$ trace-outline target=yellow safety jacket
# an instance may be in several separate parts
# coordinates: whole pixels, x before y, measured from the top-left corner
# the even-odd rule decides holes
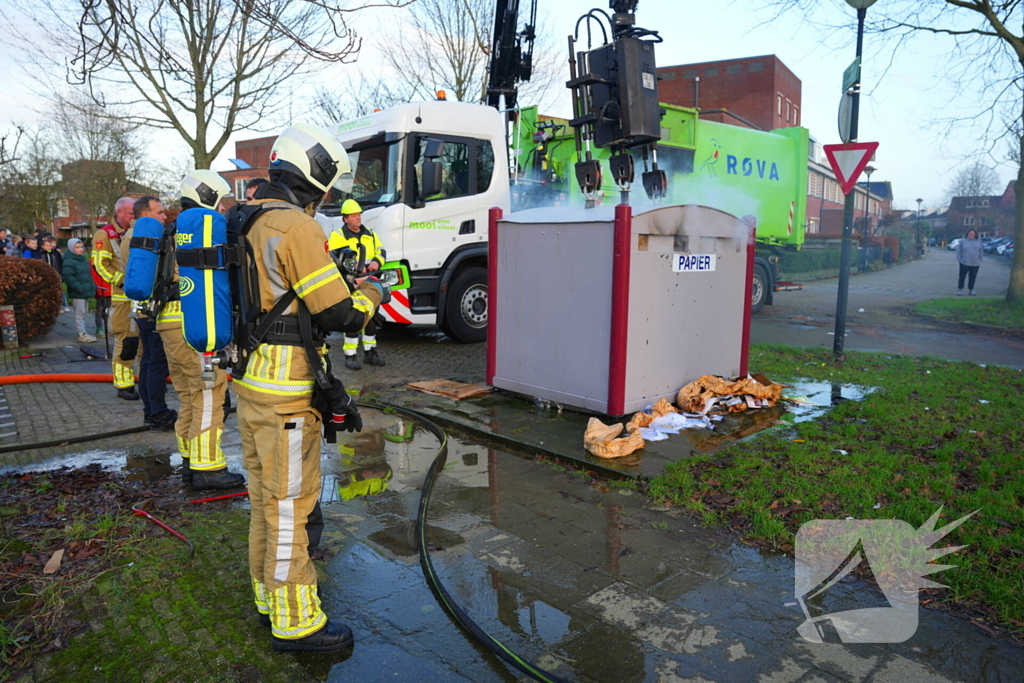
[[[383,267],[386,260],[386,253],[376,235],[364,225],[358,233],[353,232],[346,225],[333,231],[328,239],[328,249],[332,251],[336,249],[347,247],[358,254],[358,272],[362,272],[370,262],[376,261],[379,267]]]
[[[256,199],[252,203],[265,203],[279,210],[269,210],[257,217],[247,237],[253,251],[253,260],[258,272],[261,314],[266,314],[290,288],[298,295],[284,315],[295,315],[298,311],[298,300],[302,300],[312,316],[340,303],[346,306],[345,316],[355,325],[364,326],[373,317],[381,297],[379,290],[367,282],[351,293],[325,247],[324,233],[320,225],[310,216],[297,207],[277,199]],[[262,343],[250,355],[243,378],[235,378],[234,386],[239,398],[263,405],[308,404],[313,392],[315,376],[302,346]],[[321,357],[327,352],[320,348]]]

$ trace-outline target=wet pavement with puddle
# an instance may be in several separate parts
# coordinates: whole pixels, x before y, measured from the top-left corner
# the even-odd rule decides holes
[[[805,616],[794,603],[793,559],[753,549],[676,511],[649,507],[641,494],[558,470],[542,462],[460,438],[451,438],[447,465],[438,477],[427,518],[427,542],[441,581],[476,622],[511,650],[570,681],[626,683],[872,681],[899,683],[963,681],[1021,682],[1024,649],[990,636],[964,622],[937,611],[920,610],[918,633],[902,644],[807,643],[796,633]],[[364,409],[365,429],[359,434],[343,434],[322,452],[324,531],[322,545],[331,555],[320,571],[321,595],[327,613],[353,626],[356,647],[337,655],[297,655],[298,661],[317,679],[332,681],[527,681],[475,642],[445,612],[424,581],[416,553],[414,525],[421,489],[438,445],[433,436],[405,417]],[[861,396],[860,388],[825,385],[795,385],[786,395],[803,395],[810,403],[790,408],[791,419],[810,419],[836,400]],[[32,469],[97,462],[111,468],[124,468],[127,455],[144,470],[166,466],[158,457],[152,464],[129,452],[94,450],[18,467]],[[825,613],[876,606],[870,586],[839,582],[816,607]],[[707,435],[683,434],[670,438],[741,439],[765,418],[747,417]],[[232,469],[241,470],[241,448],[235,430],[224,435],[224,449]]]

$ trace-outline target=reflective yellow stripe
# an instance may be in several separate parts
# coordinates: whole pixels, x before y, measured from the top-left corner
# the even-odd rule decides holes
[[[177,322],[181,322],[183,318],[181,310],[180,301],[171,301],[166,303],[157,317],[157,323]]]
[[[113,302],[128,302],[132,300],[122,294],[112,293],[112,298],[111,296]]]
[[[189,441],[181,436],[176,434],[177,448],[178,446],[179,453],[182,458],[187,460],[190,454]],[[183,466],[188,467],[187,461]]]
[[[215,350],[216,332],[214,300],[213,293],[213,269],[204,270],[206,318],[207,330],[206,336],[207,340],[205,351],[210,352]],[[203,248],[212,248],[212,237],[213,218],[212,214],[204,215],[203,235]]]
[[[271,614],[273,635],[279,638],[294,639],[305,637],[323,628],[327,621],[327,615],[322,611],[316,585],[286,585],[274,591],[265,593]],[[296,610],[290,609],[293,602]]]
[[[355,309],[361,312],[372,315],[374,310],[374,307],[372,302],[366,295],[359,291],[351,293],[352,304]]]
[[[252,578],[253,589],[255,598],[255,603],[260,614],[266,615],[270,613],[270,608],[268,605],[266,590],[265,585],[254,578]]]
[[[341,280],[341,275],[333,263],[316,271],[297,282],[293,288],[298,296],[303,298],[312,292],[335,279]]]
[[[248,388],[254,391],[271,395],[286,396],[303,396],[312,394],[314,381],[279,382],[255,379],[247,374],[241,379],[236,381],[239,386]]]

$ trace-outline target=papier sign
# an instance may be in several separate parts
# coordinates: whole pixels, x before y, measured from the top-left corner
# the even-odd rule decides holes
[[[673,272],[711,272],[716,270],[717,254],[673,254],[672,264]]]

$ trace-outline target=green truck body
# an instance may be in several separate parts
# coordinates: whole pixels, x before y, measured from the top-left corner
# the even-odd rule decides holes
[[[662,204],[699,204],[725,211],[738,217],[755,216],[758,242],[796,250],[804,243],[809,134],[806,128],[799,127],[762,131],[699,119],[697,109],[663,105],[662,138],[658,145],[659,165],[668,173],[668,194]],[[522,171],[520,182],[538,191],[517,193],[526,203],[535,198],[537,203],[554,200],[572,205],[582,205],[584,199],[574,178],[574,165],[577,160],[572,131],[563,120],[538,115],[536,106],[523,110],[514,130],[513,152]],[[619,193],[607,166],[610,150],[593,148],[592,154],[603,166],[601,202],[619,203]],[[642,205],[650,203],[641,185],[642,160],[636,156],[636,179],[631,192],[631,204]],[[538,130],[546,131],[548,138],[539,144],[535,136]]]

